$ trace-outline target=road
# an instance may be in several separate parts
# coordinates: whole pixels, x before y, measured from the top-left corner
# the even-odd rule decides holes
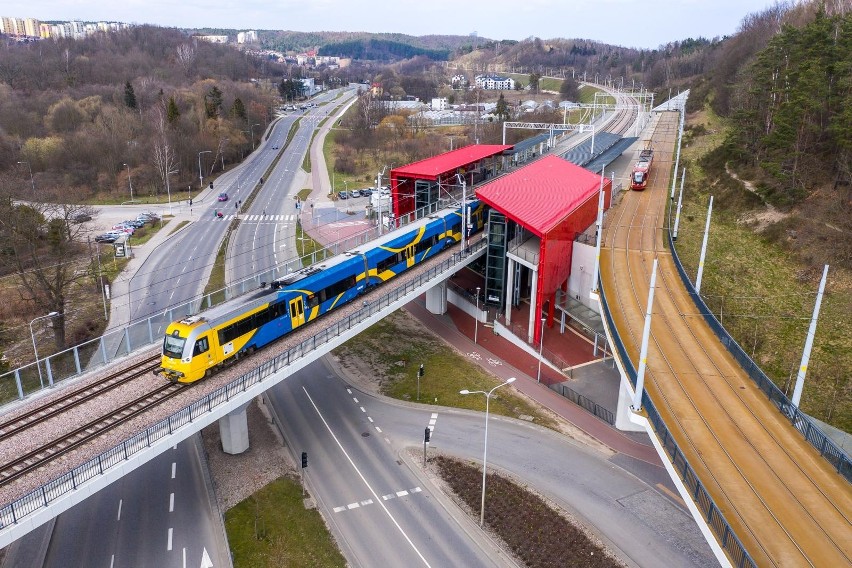
[[[505,565],[507,561],[484,537],[478,526],[452,504],[445,510],[441,493],[434,488],[418,465],[425,426],[434,423],[430,452],[437,450],[466,459],[481,459],[484,425],[483,414],[449,409],[427,407],[378,398],[350,387],[328,366],[318,361],[284,381],[266,394],[289,445],[298,458],[302,451],[308,452],[307,485],[352,566],[476,566]],[[512,473],[590,525],[603,540],[636,566],[705,566],[714,561],[700,537],[695,548],[680,538],[681,527],[695,527],[691,517],[641,480],[614,464],[610,457],[538,426],[492,416],[489,425],[489,465]]]

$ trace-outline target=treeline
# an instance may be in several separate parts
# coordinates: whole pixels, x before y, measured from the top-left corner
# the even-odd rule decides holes
[[[78,201],[96,194],[125,194],[131,177],[135,197],[166,192],[167,185],[184,188],[198,178],[198,152],[210,152],[201,160],[208,174],[213,164],[238,161],[268,125],[274,100],[274,85],[264,89],[266,76],[279,74],[272,62],[257,60],[231,47],[203,42],[174,29],[141,26],[113,33],[96,35],[83,40],[62,40],[0,46],[0,172],[13,187],[1,189],[12,194],[36,199]],[[32,196],[33,185],[38,195]]]
[[[393,41],[371,38],[369,39],[348,41],[328,44],[320,47],[318,54],[322,56],[334,56],[365,60],[384,61],[395,61],[412,58],[418,56],[425,56],[434,60],[447,60],[450,54],[449,50],[435,50],[416,47],[410,44]]]
[[[769,42],[745,74],[735,96],[732,126],[727,145],[728,155],[742,164],[757,168],[761,174],[761,188],[764,198],[778,205],[794,204],[809,196],[812,190],[826,183],[847,187],[852,183],[852,14],[829,16],[820,9],[812,21],[800,27],[785,25]]]
[[[406,45],[421,49],[425,52],[450,53],[464,46],[480,45],[490,41],[484,38],[450,35],[436,35],[414,36],[398,33],[337,32],[260,31],[259,38],[264,47],[285,52],[296,52],[325,47],[330,45],[343,44],[355,42],[368,42],[372,40]],[[325,55],[337,55],[334,53],[321,53]]]

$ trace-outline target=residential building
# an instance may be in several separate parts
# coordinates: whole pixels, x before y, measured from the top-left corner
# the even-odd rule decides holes
[[[487,90],[513,90],[515,87],[515,83],[513,79],[509,77],[494,75],[478,75],[475,79],[475,83],[477,87]]]

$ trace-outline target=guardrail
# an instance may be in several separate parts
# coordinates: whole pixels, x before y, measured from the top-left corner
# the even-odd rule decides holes
[[[283,370],[292,363],[397,302],[431,281],[441,278],[456,266],[467,262],[469,257],[485,247],[486,240],[482,239],[470,245],[468,253],[458,251],[409,282],[395,288],[385,295],[371,302],[367,302],[353,314],[327,327],[276,357],[160,421],[66,473],[10,503],[0,507],[0,529],[16,524],[66,494],[75,490],[82,484],[120,465],[175,431],[226,403],[250,387]]]
[[[806,439],[848,482],[852,482],[852,464],[849,457],[842,449],[823,433],[813,420],[793,404],[741,347],[718,320],[695,289],[678,257],[671,231],[667,230],[667,237],[674,261],[681,279],[696,308],[719,339],[755,383],[767,396],[772,403],[790,420],[794,427],[802,433]]]
[[[747,552],[723,515],[711,498],[663,421],[646,391],[642,395],[642,405],[661,443],[684,484],[689,490],[695,504],[699,508],[722,548],[726,551],[734,566],[756,568],[756,564]],[[599,295],[603,312],[624,369],[634,389],[636,385],[636,371],[616,330],[601,282],[599,278]]]

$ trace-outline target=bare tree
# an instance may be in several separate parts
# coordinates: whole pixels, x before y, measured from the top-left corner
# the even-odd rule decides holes
[[[177,61],[183,70],[185,75],[189,76],[196,58],[196,51],[194,46],[188,43],[178,45],[176,49],[177,53]]]
[[[167,127],[166,112],[160,104],[155,111],[155,126],[157,133],[154,143],[154,165],[165,189],[169,192],[169,176],[177,172],[177,166],[176,153],[169,141]]]

